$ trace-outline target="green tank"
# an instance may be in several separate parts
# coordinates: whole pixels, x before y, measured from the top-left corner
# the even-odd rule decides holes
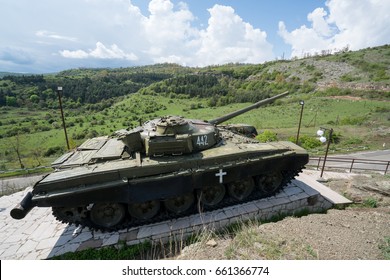
[[[117,131],[113,136],[96,137],[88,140],[76,149],[60,157],[52,164],[54,171],[41,179],[15,208],[11,210],[11,216],[15,219],[23,219],[33,207],[52,207],[53,215],[61,222],[89,227],[96,230],[109,231],[117,230],[189,215],[201,211],[208,211],[273,195],[277,192],[299,173],[308,161],[308,153],[300,147],[290,142],[281,142],[260,143],[252,137],[256,130],[248,125],[219,125],[236,116],[269,103],[288,94],[285,92],[219,118],[207,121],[191,119],[175,116],[168,116],[148,121],[135,129]]]

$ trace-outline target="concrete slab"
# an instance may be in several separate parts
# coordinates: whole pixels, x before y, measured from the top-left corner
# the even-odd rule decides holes
[[[304,185],[319,192],[320,194],[334,205],[340,206],[344,206],[352,203],[353,202],[343,196],[333,191],[329,188],[315,180],[314,178],[304,173],[300,173],[296,180],[306,184]]]

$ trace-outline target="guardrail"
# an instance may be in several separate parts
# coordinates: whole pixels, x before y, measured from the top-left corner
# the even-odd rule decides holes
[[[330,157],[328,156],[325,163],[325,167],[329,168],[344,169],[349,169],[349,172],[352,172],[352,170],[366,170],[379,171],[384,172],[385,176],[388,171],[390,165],[390,161],[381,160],[361,159],[341,157]],[[319,169],[321,162],[323,165],[324,157],[310,157],[308,165],[311,166],[315,166]]]

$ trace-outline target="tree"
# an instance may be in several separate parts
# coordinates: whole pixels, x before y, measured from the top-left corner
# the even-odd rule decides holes
[[[3,89],[0,89],[0,106],[5,106],[6,104],[6,97],[4,92]]]
[[[16,107],[18,106],[16,97],[10,96],[6,96],[6,104],[7,106]]]
[[[21,136],[18,131],[18,133],[14,136],[15,141],[9,141],[11,148],[16,154],[21,168],[24,169],[25,167],[22,161],[21,155],[22,145],[22,141]]]
[[[30,96],[30,99],[31,103],[35,103],[35,104],[39,102],[39,100],[40,100],[38,95],[34,94]]]

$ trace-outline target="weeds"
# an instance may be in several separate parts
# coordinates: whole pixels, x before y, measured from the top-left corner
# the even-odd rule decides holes
[[[371,208],[375,208],[377,207],[377,203],[378,203],[377,199],[373,198],[374,197],[370,197],[366,199],[363,202],[363,206],[366,207]]]
[[[318,253],[316,253],[311,245],[307,245],[306,247],[306,251],[312,256],[317,259],[319,258],[318,255]]]
[[[300,240],[296,240],[288,241],[277,236],[273,236],[273,238],[267,237],[258,226],[254,226],[250,224],[242,225],[241,229],[234,237],[227,248],[225,249],[224,254],[227,259],[266,259],[270,260],[289,259],[318,259],[318,256],[309,244],[301,244]]]
[[[383,253],[384,259],[389,260],[390,260],[390,236],[386,236],[384,239],[383,243],[380,246],[379,244],[379,248],[382,252]]]
[[[99,249],[91,248],[82,251],[65,253],[65,254],[51,258],[51,259],[56,260],[113,260],[136,259],[142,259],[141,257],[151,251],[152,247],[151,243],[147,242],[142,243],[135,245],[130,246],[123,242],[118,244],[120,246],[113,246],[103,247]]]

